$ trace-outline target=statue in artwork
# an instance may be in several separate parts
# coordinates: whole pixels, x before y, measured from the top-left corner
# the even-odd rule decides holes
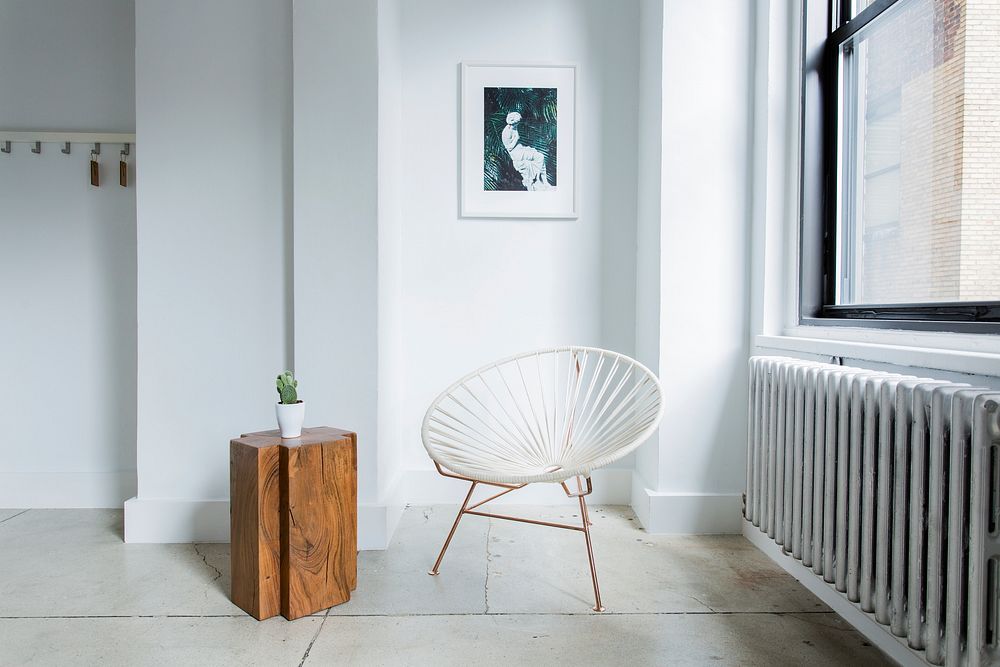
[[[502,133],[502,141],[512,161],[514,167],[522,177],[522,183],[528,191],[547,190],[552,188],[548,180],[544,155],[533,147],[521,144],[517,126],[521,119],[521,114],[517,112],[509,112],[506,118],[507,123]]]

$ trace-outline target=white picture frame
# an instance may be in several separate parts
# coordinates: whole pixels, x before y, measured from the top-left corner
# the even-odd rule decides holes
[[[577,69],[576,64],[463,62],[461,66],[460,215],[464,218],[507,218],[578,219],[578,166]],[[488,143],[487,128],[492,132]]]

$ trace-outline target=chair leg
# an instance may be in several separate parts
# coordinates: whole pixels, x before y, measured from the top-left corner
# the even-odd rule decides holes
[[[604,611],[601,601],[599,586],[590,533],[590,524],[589,515],[584,496],[580,495],[579,499],[581,514],[589,561],[595,598],[595,602],[594,611],[600,612]]]
[[[447,549],[455,533],[459,523],[467,508],[477,484],[474,480],[470,486],[469,490],[454,522],[438,557],[433,567],[427,574],[435,576],[439,573],[439,567]]]

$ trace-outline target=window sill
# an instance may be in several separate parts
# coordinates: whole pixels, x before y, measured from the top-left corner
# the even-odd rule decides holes
[[[779,351],[848,358],[895,365],[979,375],[1000,376],[1000,336],[894,330],[876,330],[854,327],[794,326],[786,329],[783,335],[756,335],[755,347]]]

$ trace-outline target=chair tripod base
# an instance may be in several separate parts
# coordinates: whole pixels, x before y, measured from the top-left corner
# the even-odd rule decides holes
[[[575,497],[579,501],[582,526],[578,526],[479,511],[478,508],[512,491],[522,488],[528,484],[508,484],[485,482],[447,472],[440,465],[436,464],[438,471],[441,475],[470,482],[470,487],[434,565],[428,574],[432,576],[437,576],[442,561],[463,516],[467,514],[472,515],[577,531],[584,533],[588,559],[591,573],[595,599],[595,605],[592,609],[598,613],[606,610],[602,606],[590,532],[591,525],[585,497],[592,493],[592,483],[590,477],[586,477],[586,489],[578,476],[577,481],[577,493],[572,493],[564,481],[560,483],[568,497]],[[503,488],[504,490],[469,506],[476,488],[480,484]]]

